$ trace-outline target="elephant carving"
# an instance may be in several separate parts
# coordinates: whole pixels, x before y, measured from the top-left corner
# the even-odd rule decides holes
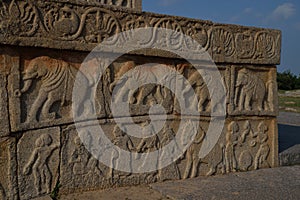
[[[264,106],[264,102],[266,94],[266,87],[262,79],[249,70],[247,69],[241,69],[237,77],[237,81],[235,92],[235,102],[238,107],[240,111],[245,110],[249,111],[258,109],[256,110],[262,111]]]
[[[43,57],[38,57],[32,60],[31,61],[28,66],[23,73],[23,89],[15,91],[15,95],[19,97],[24,93],[28,91],[31,87],[34,79],[40,80],[41,84],[37,96],[30,108],[27,117],[26,122],[35,122],[43,120],[52,120],[56,118],[57,113],[54,112],[50,113],[51,108],[55,102],[60,102],[60,106],[65,106],[72,101],[72,94],[73,88],[75,81],[76,76],[80,73],[80,83],[84,91],[88,91],[89,86],[89,80],[80,72],[76,68],[72,66],[68,63],[64,61],[51,58],[46,56],[41,56]],[[84,105],[84,110],[82,111],[78,109],[75,113],[78,115],[83,112],[86,112],[85,108],[90,109],[92,107],[86,107],[87,103],[85,100],[87,96],[87,92],[83,95],[78,95],[78,99],[75,100]],[[41,109],[40,118],[38,115]]]

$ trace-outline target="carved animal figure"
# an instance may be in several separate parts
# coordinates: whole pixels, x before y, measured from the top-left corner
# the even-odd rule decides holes
[[[194,89],[196,94],[197,98],[196,97],[192,100],[191,107],[193,108],[197,108],[199,112],[209,110],[209,106],[208,108],[205,107],[205,103],[208,101],[210,101],[210,96],[209,91],[207,87],[207,85],[204,80],[199,74],[198,71],[195,71],[188,79],[189,82]],[[187,88],[183,90],[183,91],[184,96],[187,92],[189,92]],[[199,102],[198,100],[199,97]]]
[[[133,89],[137,86],[141,86],[147,82],[156,83],[156,84],[149,84],[147,86],[140,89],[140,93],[138,96],[136,104],[143,104],[146,98],[152,98],[152,100],[157,101],[157,98],[159,101],[164,98],[161,91],[161,87],[156,85],[165,82],[165,80],[169,78],[164,75],[169,73],[169,69],[161,67],[161,65],[153,66],[140,66],[133,68],[134,63],[130,62],[130,68],[128,65],[129,63],[125,63],[122,67],[119,72],[116,80],[110,85],[110,90],[119,83],[118,86],[120,87],[117,93],[115,98],[115,102],[124,102],[123,98],[127,96],[127,101],[131,103],[136,102],[132,98],[136,91]],[[125,71],[130,69],[134,69],[131,72],[125,73]]]
[[[236,91],[235,103],[238,104],[239,110],[245,110],[243,109],[250,110],[258,109],[257,110],[261,111],[263,110],[263,106],[266,93],[266,87],[262,79],[261,79],[256,75],[249,70],[247,69],[241,69],[239,73],[237,78]],[[254,106],[256,102],[257,107],[252,107]]]
[[[81,90],[80,92],[86,93],[82,95],[78,95],[78,99],[74,99],[79,103],[76,105],[83,104],[87,105],[86,99],[87,91],[90,86],[87,78],[83,74],[79,72],[72,66],[66,62],[45,56],[42,57],[38,57],[32,60],[27,68],[23,74],[24,87],[20,91],[16,91],[17,96],[21,96],[21,94],[29,90],[32,85],[33,79],[39,79],[42,83],[37,96],[28,113],[26,122],[36,122],[38,117],[37,115],[39,110],[41,109],[41,116],[42,120],[48,119],[50,120],[56,118],[56,113],[49,113],[52,106],[55,102],[60,102],[61,106],[67,105],[67,102],[72,100],[72,93],[75,80],[77,72],[81,74],[80,78]],[[77,107],[76,114],[80,115],[80,109]],[[91,111],[91,105],[90,104],[88,108],[84,111]]]

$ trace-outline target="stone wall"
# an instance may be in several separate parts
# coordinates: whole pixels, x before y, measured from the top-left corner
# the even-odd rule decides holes
[[[0,126],[0,199],[30,199],[47,194],[60,182],[60,192],[67,193],[119,186],[144,184],[152,182],[195,177],[272,167],[278,166],[277,113],[277,105],[276,64],[280,64],[281,31],[258,28],[221,24],[211,22],[149,13],[144,13],[81,1],[16,1],[4,1],[0,8],[0,107],[1,115]],[[138,151],[141,143],[152,144],[142,151],[152,151],[167,144],[179,131],[179,125],[181,121],[188,127],[192,120],[200,123],[195,139],[185,153],[172,164],[167,167],[154,172],[141,174],[126,173],[111,169],[93,157],[84,147],[78,136],[78,130],[75,126],[72,111],[72,92],[77,71],[89,53],[99,43],[123,31],[146,27],[167,28],[186,34],[199,43],[211,56],[221,74],[226,90],[226,114],[225,125],[216,145],[210,153],[201,160],[198,155],[203,142],[207,137],[208,126],[217,116],[212,116],[211,101],[207,87],[202,87],[203,79],[196,71],[195,67],[179,56],[168,52],[146,49],[134,52],[130,52],[114,61],[105,72],[97,88],[96,101],[97,124],[84,125],[92,130],[94,126],[100,125],[110,140],[115,142],[126,141],[123,149]],[[169,67],[184,76],[191,84],[201,102],[194,107],[202,117],[190,116],[181,117],[177,100],[173,93],[163,87],[150,85],[140,89],[133,94],[135,99],[130,105],[130,117],[134,123],[143,127],[149,119],[148,112],[153,102],[160,103],[166,111],[167,119],[163,129],[153,138],[143,140],[118,134],[118,129],[110,108],[111,96],[110,86],[130,69],[147,63],[158,63]],[[118,37],[113,42],[113,46],[121,46],[123,39]],[[123,53],[122,49],[115,48],[112,53]],[[189,55],[192,60],[197,57],[198,51],[194,49],[195,55]],[[112,162],[117,162],[119,156],[112,156]],[[179,49],[186,45],[182,40]],[[164,97],[157,91],[163,91]]]

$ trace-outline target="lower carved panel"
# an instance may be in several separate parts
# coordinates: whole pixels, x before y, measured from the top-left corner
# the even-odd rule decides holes
[[[59,175],[59,160],[60,138],[60,128],[49,128],[47,129],[41,129],[39,130],[26,132],[19,141],[17,145],[18,167],[18,178],[20,198],[23,199],[32,199],[39,196],[49,194],[54,188],[58,181]]]
[[[132,161],[127,164],[122,163],[122,158],[128,156],[120,151],[112,151],[109,157],[110,166],[116,167],[122,164],[126,169],[130,168],[129,172],[123,172],[110,168],[97,159],[86,149],[79,136],[75,126],[70,126],[63,129],[62,134],[63,139],[61,157],[61,192],[67,193],[120,186],[137,185],[169,180],[174,180],[228,173],[239,171],[246,171],[277,166],[277,135],[276,120],[273,118],[250,118],[238,118],[226,119],[222,133],[213,149],[202,159],[199,155],[208,137],[208,131],[211,118],[201,118],[195,137],[191,144],[186,150],[182,151],[180,157],[174,157],[174,161],[166,167],[151,172],[139,173],[134,172],[136,166],[134,163],[141,159],[139,156],[129,156],[126,158]],[[109,140],[115,145],[126,151],[138,153],[149,153],[157,150],[161,152],[160,156],[166,154],[172,158],[174,152],[171,150],[161,149],[173,140],[176,135],[182,130],[183,135],[188,134],[190,121],[194,121],[196,119],[184,119],[184,129],[179,128],[180,119],[169,117],[166,123],[156,136],[145,139],[141,139],[126,134],[113,122],[101,122],[97,125],[86,126],[80,134],[86,134],[89,145],[94,142],[91,133],[95,126],[100,126]],[[134,118],[134,122],[142,127],[146,127],[149,122],[147,117]],[[106,146],[102,143],[101,138],[96,139],[100,147],[105,151]],[[154,161],[159,166],[164,161],[158,157],[157,160],[151,160],[151,165]],[[143,162],[140,167],[141,167],[148,162]]]

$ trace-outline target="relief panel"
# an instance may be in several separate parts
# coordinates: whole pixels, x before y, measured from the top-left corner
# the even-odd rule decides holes
[[[94,86],[93,78],[78,71],[80,64],[67,61],[47,56],[39,56],[28,59],[24,57],[20,64],[17,60],[9,77],[10,83],[10,103],[11,107],[10,112],[10,116],[12,123],[12,127],[13,131],[35,128],[68,123],[73,123],[73,115],[84,117],[95,109],[89,100],[95,95],[91,93],[91,87]],[[102,93],[97,93],[97,112],[99,117],[105,116],[104,99]],[[73,99],[72,98],[74,84],[80,84],[80,91],[86,93],[82,95],[79,95],[75,100],[80,107],[73,111],[72,106]],[[76,77],[78,81],[75,82]]]
[[[15,145],[16,145],[15,140],[14,138],[0,138],[0,200],[17,200],[18,198],[17,174],[17,162],[16,153],[15,155],[16,150]]]
[[[49,128],[45,129],[41,129],[33,131],[25,132],[19,141],[17,146],[18,166],[18,178],[20,198],[23,199],[31,199],[38,196],[49,194],[51,193],[59,180],[59,167],[60,161],[59,157],[60,147],[60,128]]]
[[[204,132],[207,128],[205,124],[201,124],[199,128],[199,133],[196,137],[196,140],[186,153],[177,161],[173,158],[174,162],[165,168],[152,172],[140,174],[130,172],[134,165],[131,163],[142,159],[137,155],[133,154],[132,157],[128,157],[129,163],[125,164],[120,162],[120,158],[126,156],[117,150],[111,151],[111,156],[109,156],[111,166],[121,166],[131,170],[128,172],[122,172],[106,166],[99,161],[89,153],[87,149],[79,138],[77,130],[74,126],[70,126],[63,129],[63,145],[61,159],[61,182],[62,186],[61,190],[64,194],[76,191],[84,191],[92,189],[108,188],[116,186],[121,186],[136,185],[168,180],[177,180],[190,177],[197,175],[195,172],[198,166],[195,160],[198,155],[199,145],[204,139]],[[110,141],[115,145],[126,151],[141,153],[148,153],[159,150],[173,140],[178,132],[179,125],[178,120],[169,115],[166,123],[156,136],[141,139],[128,135],[123,131],[112,121],[100,121],[99,124]],[[133,119],[136,124],[142,127],[143,134],[147,134],[150,130],[156,132],[153,126],[148,126],[150,121],[150,117],[137,117]],[[88,144],[92,143],[92,136],[89,130],[92,130],[91,124],[83,129],[84,131],[79,134],[86,134],[86,139]],[[172,157],[175,149],[166,149],[160,153],[162,157],[165,154]],[[107,151],[102,139],[98,137],[97,143],[102,150]],[[155,166],[159,167],[161,161],[157,158],[151,161]],[[147,159],[138,166],[142,169],[143,165],[147,165]],[[189,124],[188,122],[182,131],[187,131]],[[194,156],[193,152],[197,152]],[[187,122],[190,120],[184,119]]]
[[[247,66],[243,67],[232,66],[231,69],[230,88],[231,86],[230,92],[231,96],[229,110],[230,115],[265,115],[276,116],[278,111],[277,106],[278,106],[277,93],[276,68],[264,68],[262,67],[258,69],[251,66]]]
[[[152,58],[146,58],[132,57],[130,60],[114,62],[112,66],[106,70],[105,81],[103,82],[104,88],[103,87],[106,103],[106,108],[110,109],[106,111],[112,117],[111,102],[113,100],[116,106],[119,103],[128,103],[129,107],[129,113],[121,113],[114,117],[126,116],[126,117],[143,115],[147,115],[152,105],[160,105],[164,108],[166,113],[169,114],[173,112],[174,100],[174,93],[168,88],[175,88],[176,78],[175,76],[170,75],[170,70],[175,70],[174,65],[170,65],[170,61],[164,61]],[[157,111],[152,114],[163,114],[163,111]],[[142,65],[145,63],[159,63],[157,64],[152,64]],[[112,94],[114,94],[114,98],[112,99]],[[145,84],[150,82],[152,84]]]
[[[183,82],[179,76],[178,78],[176,88],[178,92],[183,94],[184,99],[186,108],[192,110],[197,110],[201,116],[209,116],[213,113],[221,109],[226,110],[225,106],[229,101],[229,95],[228,90],[229,86],[230,68],[222,65],[218,66],[219,73],[222,78],[222,82],[226,93],[222,96],[222,91],[212,85],[215,78],[213,73],[211,73],[213,69],[212,65],[210,69],[208,66],[197,66],[197,70],[189,64],[183,64],[181,63],[176,65],[176,68],[180,75],[182,75],[188,82],[191,87],[187,87]],[[178,101],[175,101],[175,113],[180,113],[180,106]],[[216,95],[219,102],[215,102],[215,105],[212,105],[211,98],[212,95]],[[194,98],[192,95],[192,88],[195,93]]]
[[[233,120],[228,119],[221,137],[212,152],[200,162],[203,162],[203,168],[200,167],[200,175],[212,175],[218,173],[228,173],[240,171],[247,171],[278,166],[278,147],[276,146],[278,139],[274,133],[277,131],[277,124],[275,119],[262,119],[258,118],[240,119],[231,119]]]

